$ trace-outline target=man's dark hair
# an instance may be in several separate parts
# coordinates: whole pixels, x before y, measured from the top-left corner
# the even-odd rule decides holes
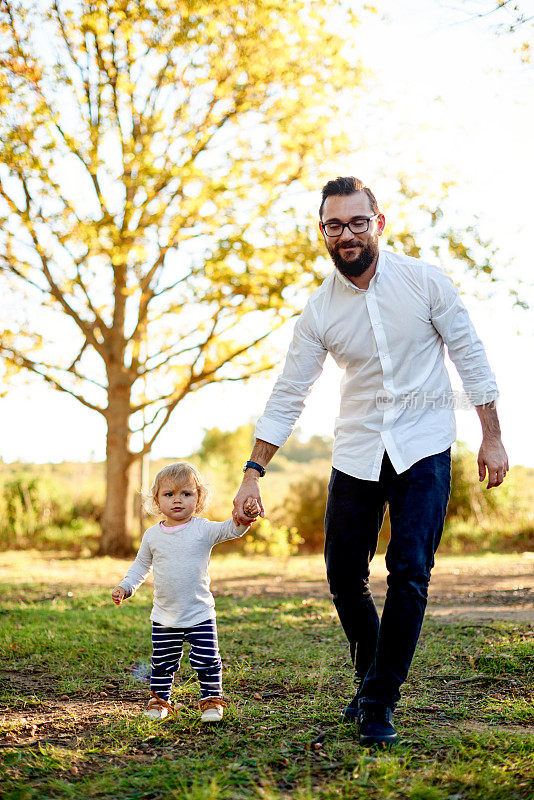
[[[375,197],[370,188],[366,186],[360,179],[350,176],[346,177],[339,177],[326,183],[322,189],[322,201],[319,210],[320,219],[322,219],[322,212],[327,197],[334,195],[350,195],[361,191],[365,192],[369,200],[370,206],[373,214],[379,213],[379,207]]]

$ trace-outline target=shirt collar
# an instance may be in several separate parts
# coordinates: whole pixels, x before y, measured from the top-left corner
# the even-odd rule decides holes
[[[384,269],[385,261],[385,253],[379,249],[379,253],[375,273],[370,283],[369,288],[375,283],[379,282]],[[336,277],[348,288],[358,293],[365,293],[366,290],[360,289],[356,286],[336,267],[335,272]]]

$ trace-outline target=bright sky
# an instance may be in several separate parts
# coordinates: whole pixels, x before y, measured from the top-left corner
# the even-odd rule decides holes
[[[336,174],[357,174],[374,188],[380,203],[388,210],[388,172],[394,175],[401,170],[435,184],[447,178],[457,179],[457,219],[451,223],[469,224],[477,214],[481,232],[499,245],[511,276],[531,282],[530,299],[534,309],[530,239],[534,209],[532,202],[534,121],[534,67],[522,65],[509,37],[494,35],[486,21],[469,21],[444,0],[383,0],[377,4],[388,19],[377,18],[356,31],[356,46],[363,62],[373,70],[369,97],[388,102],[388,106],[367,100],[352,111],[355,130],[362,131],[369,146],[336,165]],[[491,299],[478,300],[472,296],[473,281],[463,280],[461,267],[454,276],[466,290],[465,300],[495,372],[501,393],[499,409],[505,444],[512,464],[534,465],[534,431],[530,410],[534,389],[532,365],[534,325],[532,311],[513,310],[504,290]],[[103,420],[65,395],[43,388],[35,381],[28,385],[18,384],[0,404],[1,433],[0,454],[4,460],[49,461],[103,459],[105,452],[105,428]],[[198,447],[204,429],[215,426],[229,430],[260,415],[275,376],[249,384],[210,387],[181,404],[154,447],[153,456],[182,457]],[[338,403],[339,371],[330,360],[309,401],[298,426],[304,435],[332,434]],[[478,419],[474,411],[458,411],[458,437],[476,451],[480,438]],[[290,329],[278,341],[282,355],[290,339]],[[451,366],[454,388],[460,388],[459,379]]]

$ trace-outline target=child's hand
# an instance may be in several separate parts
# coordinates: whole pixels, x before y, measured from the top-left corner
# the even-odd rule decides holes
[[[121,586],[116,586],[112,591],[111,596],[113,601],[116,605],[120,605],[124,599],[126,595],[125,589]]]
[[[252,497],[248,497],[244,502],[243,509],[246,515],[254,519],[258,517],[261,511],[260,507],[256,499]]]

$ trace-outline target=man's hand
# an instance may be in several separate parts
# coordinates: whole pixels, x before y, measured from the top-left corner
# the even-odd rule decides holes
[[[245,502],[247,507],[250,511],[253,506],[249,505],[249,501],[254,501],[258,504],[259,510],[259,516],[264,517],[265,515],[259,485],[259,479],[245,475],[240,487],[234,499],[233,503],[234,509],[233,514],[233,518],[236,525],[249,525],[258,515],[249,516],[244,509]]]
[[[495,438],[483,438],[478,457],[478,461],[479,481],[482,482],[485,478],[487,469],[488,482],[486,488],[489,489],[501,485],[509,468],[508,458],[500,437]]]
[[[126,593],[125,589],[121,586],[116,586],[112,591],[111,596],[113,601],[116,605],[120,605],[126,597]]]
[[[501,485],[509,468],[507,455],[501,440],[501,433],[495,401],[489,403],[475,406],[482,428],[482,442],[478,456],[479,482],[484,481],[487,472],[488,479],[487,489]]]
[[[265,512],[263,507],[259,485],[259,474],[254,468],[249,468],[245,471],[241,485],[233,501],[234,508],[233,515],[235,525],[250,525],[253,520],[257,518],[258,514],[254,516],[248,516],[244,508],[244,504],[249,498],[256,501],[259,507],[259,516],[265,517]],[[265,467],[270,461],[279,448],[277,446],[257,438],[249,460],[257,463]]]

